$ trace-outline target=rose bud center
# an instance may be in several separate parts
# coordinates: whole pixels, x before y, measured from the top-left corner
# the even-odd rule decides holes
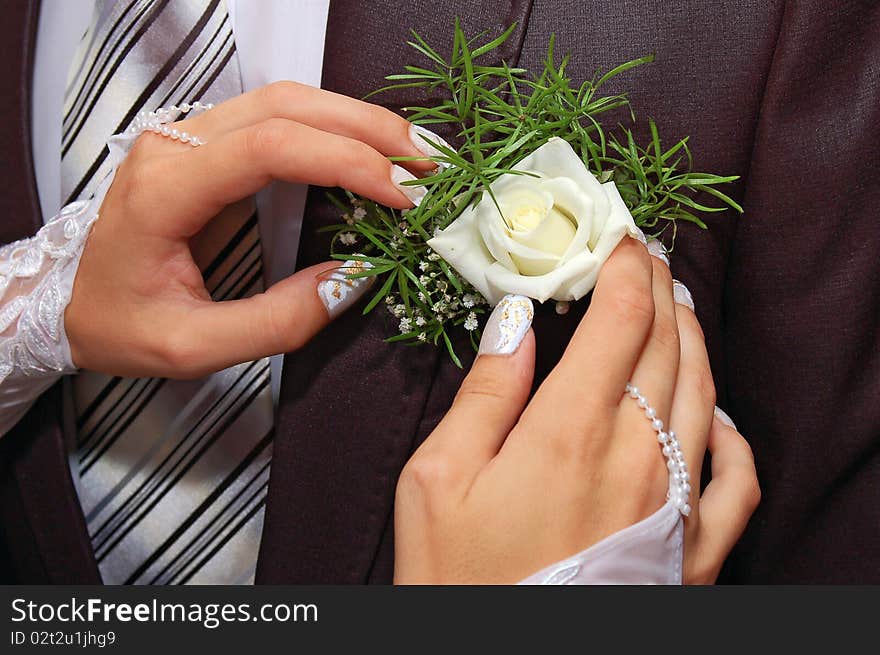
[[[517,256],[514,252],[510,254],[520,273],[524,275],[542,275],[552,271],[556,264],[553,259],[560,257],[565,253],[576,233],[576,226],[570,216],[563,210],[554,204],[553,196],[549,193],[536,189],[520,187],[505,197],[501,209],[509,236],[519,243],[533,250],[549,255],[546,259],[534,259]]]

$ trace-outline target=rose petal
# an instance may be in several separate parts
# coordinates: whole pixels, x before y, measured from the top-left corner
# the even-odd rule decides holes
[[[578,188],[574,181],[566,178],[541,179],[541,185],[543,189],[553,194],[556,203],[570,213],[577,223],[576,233],[560,261],[564,263],[577,254],[588,249],[590,244],[594,242],[593,232],[600,233],[602,222],[596,214],[596,204],[592,198]]]
[[[606,220],[598,241],[592,251],[604,262],[625,235],[637,236],[639,231],[615,184],[607,181],[602,187],[609,201],[610,212]]]
[[[597,204],[595,209],[598,216],[603,216],[608,210],[603,201],[604,195],[601,190],[602,185],[589,171],[581,159],[568,142],[557,137],[551,137],[548,141],[515,165],[512,170],[534,172],[545,178],[569,178],[587,195],[596,200]],[[523,176],[502,176],[492,184],[493,192],[501,190]]]
[[[497,264],[493,264],[486,272],[485,276],[492,293],[492,298],[500,299],[506,293],[516,293],[530,297],[540,302],[550,299],[567,301],[579,299],[588,293],[595,284],[601,262],[591,252],[585,251],[571,259],[563,265],[544,275],[538,276],[526,276],[518,275]]]
[[[480,234],[493,258],[510,271],[519,274],[520,270],[513,257],[522,262],[527,262],[530,268],[556,267],[562,259],[558,256],[531,248],[516,241],[509,236],[503,228],[499,227],[496,222],[479,221]],[[494,257],[495,252],[501,253],[502,257]]]
[[[566,214],[553,207],[535,228],[527,231],[510,231],[509,235],[511,239],[527,247],[561,257],[567,249],[576,232],[576,225]],[[563,252],[557,252],[560,248]]]
[[[542,188],[539,180],[529,179],[521,180],[519,184],[509,186],[503,197],[497,198],[506,225],[513,234],[519,231],[528,232],[537,227],[541,217],[547,214],[551,210],[555,203],[553,195]],[[523,209],[531,210],[523,215]]]
[[[484,241],[486,247],[493,258],[512,271],[517,269],[509,254],[509,237],[502,217],[488,193],[484,192],[483,197],[475,207],[475,223],[481,237]]]
[[[488,205],[484,199],[476,208],[476,221],[479,232],[491,256],[503,266],[513,272],[518,273],[519,269],[513,260],[511,254],[524,261],[532,262],[535,267],[543,267],[547,265],[556,266],[560,260],[558,256],[531,248],[520,243],[511,237],[509,231],[494,204],[490,200]]]
[[[426,243],[449,264],[482,295],[488,299],[490,292],[485,276],[485,271],[496,262],[485,246],[476,224],[476,213],[474,207],[469,207],[457,219],[444,230],[437,230],[433,238]]]

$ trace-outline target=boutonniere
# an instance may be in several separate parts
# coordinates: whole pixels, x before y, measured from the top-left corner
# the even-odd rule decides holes
[[[452,129],[456,149],[426,129],[416,128],[432,152],[437,167],[432,175],[405,183],[422,188],[424,195],[416,208],[397,212],[350,193],[330,197],[340,209],[342,222],[326,229],[333,230],[332,257],[365,263],[349,277],[376,276],[378,289],[364,309],[364,314],[382,306],[391,314],[394,333],[389,342],[443,345],[457,365],[462,366],[448,334],[455,329],[468,331],[474,348],[479,345],[481,317],[507,293],[522,294],[540,302],[555,300],[559,311],[591,292],[603,263],[626,234],[637,235],[639,229],[656,239],[668,231],[672,242],[678,220],[706,227],[699,213],[743,209],[717,187],[739,178],[692,171],[687,137],[668,147],[662,145],[655,122],[648,120],[649,142],[640,146],[634,135],[635,115],[625,94],[602,95],[605,82],[653,59],[651,55],[625,63],[588,81],[572,81],[566,72],[568,57],[557,62],[551,37],[543,69],[536,76],[522,68],[486,63],[514,29],[480,44],[482,36],[468,40],[456,22],[450,55],[443,57],[415,32],[409,44],[426,62],[386,78],[392,83],[373,93],[402,88],[423,91],[426,105],[404,108],[411,123],[433,130],[442,125]],[[629,124],[603,125],[603,113],[628,108]],[[712,207],[694,200],[702,192],[718,202]]]

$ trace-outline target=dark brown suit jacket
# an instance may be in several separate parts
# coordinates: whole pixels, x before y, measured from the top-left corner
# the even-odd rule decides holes
[[[367,2],[363,0],[331,1],[324,65],[324,87],[358,97],[414,57],[404,44],[411,26],[439,45],[447,42],[456,14],[470,33],[518,22],[518,29],[501,54],[509,62],[539,67],[551,31],[557,34],[558,49],[572,52],[570,72],[577,79],[652,51],[658,62],[622,76],[611,90],[629,90],[639,115],[653,117],[669,140],[690,134],[698,168],[743,176],[733,193],[746,207],[745,217],[711,217],[709,233],[684,226],[677,241],[672,270],[692,289],[707,339],[721,405],[732,415],[754,449],[765,499],[721,576],[728,582],[880,582],[880,259],[877,255],[880,188],[873,177],[880,168],[880,6],[870,0],[846,2],[743,0],[734,3],[533,0]],[[266,521],[257,573],[259,582],[324,583],[390,582],[393,556],[392,516],[395,481],[407,457],[443,416],[463,375],[440,352],[383,345],[389,320],[378,311],[366,319],[342,319],[285,362]],[[60,392],[55,388],[2,443],[2,502],[6,576],[20,582],[83,582],[99,580],[67,466],[59,422]],[[28,105],[37,2],[17,2],[0,30],[0,52],[11,65],[0,82],[0,143],[6,187],[0,195],[0,236],[5,241],[31,234],[40,222],[31,164]],[[537,312],[538,381],[553,367],[584,309],[583,303],[563,318],[547,307]],[[336,217],[317,188],[309,198],[298,265],[325,260],[328,243],[314,230]],[[416,99],[402,91],[379,99],[393,108]]]

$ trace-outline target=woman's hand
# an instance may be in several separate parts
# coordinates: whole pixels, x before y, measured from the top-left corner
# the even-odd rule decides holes
[[[388,161],[387,156],[422,156],[429,144],[414,135],[408,122],[384,108],[294,83],[277,83],[228,101],[205,113],[173,126],[202,138],[206,143],[197,148],[150,133],[142,134],[118,170],[81,258],[70,303],[65,314],[65,325],[74,363],[80,367],[124,376],[196,377],[237,363],[297,349],[331,319],[315,288],[340,263],[328,262],[304,270],[261,293],[245,299],[212,302],[200,272],[199,257],[212,230],[238,211],[250,211],[238,203],[276,179],[327,186],[341,186],[395,208],[410,207],[422,189],[397,185],[413,175]],[[407,162],[412,172],[428,171],[434,165],[428,161]],[[362,294],[367,284],[355,285]]]
[[[700,498],[697,482],[691,492],[692,513],[685,519],[684,582],[712,583],[759,501],[760,494],[750,449],[743,437],[714,416],[715,392],[701,329],[690,307],[675,302],[669,268],[634,239],[625,239],[602,269],[590,307],[559,363],[529,402],[535,348],[529,300],[510,296],[497,307],[485,331],[479,355],[447,415],[406,465],[398,483],[395,514],[395,583],[514,583],[651,515],[665,503],[669,475],[655,434],[637,403],[625,394],[626,383],[633,380],[681,442],[692,479],[698,482],[707,445],[712,455],[712,480]]]

